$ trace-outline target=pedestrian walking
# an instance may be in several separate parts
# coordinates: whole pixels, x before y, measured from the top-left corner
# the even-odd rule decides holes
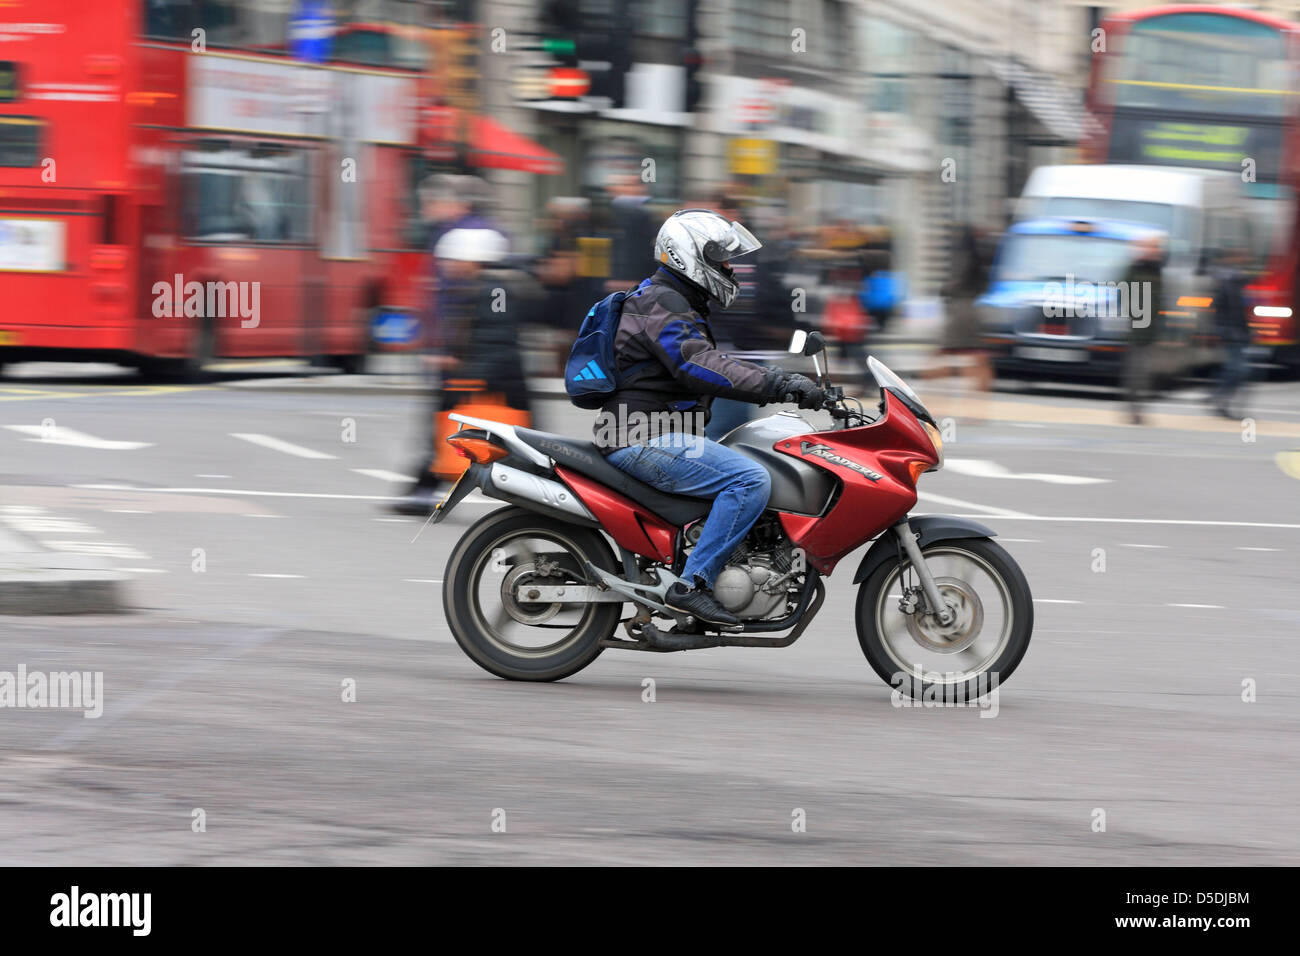
[[[1142,290],[1138,293],[1130,292],[1131,303],[1139,295],[1146,304],[1144,313],[1132,315],[1125,348],[1123,368],[1123,386],[1132,424],[1143,425],[1145,405],[1155,398],[1154,351],[1160,338],[1164,319],[1164,300],[1163,269],[1165,261],[1165,244],[1162,234],[1153,234],[1134,241],[1135,252],[1125,280],[1130,290]]]
[[[1212,272],[1214,279],[1214,315],[1216,331],[1223,353],[1223,358],[1210,399],[1215,411],[1226,418],[1241,418],[1241,396],[1249,374],[1247,353],[1251,338],[1246,287],[1249,280],[1248,269],[1249,258],[1239,247],[1228,251]]]
[[[937,361],[923,372],[923,379],[955,373],[965,378],[975,396],[986,396],[992,389],[994,376],[991,361],[981,341],[975,300],[985,291],[988,281],[988,264],[984,241],[980,233],[972,225],[963,225],[956,231],[952,244],[952,262],[950,276],[942,291],[945,301],[945,321],[939,344]],[[978,421],[983,417],[977,412],[971,419]]]

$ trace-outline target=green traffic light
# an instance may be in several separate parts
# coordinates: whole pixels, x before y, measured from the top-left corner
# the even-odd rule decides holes
[[[575,41],[571,39],[559,38],[545,38],[541,43],[543,51],[553,54],[560,55],[574,55],[576,48]]]

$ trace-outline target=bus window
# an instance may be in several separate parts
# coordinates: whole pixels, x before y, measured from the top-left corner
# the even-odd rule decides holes
[[[252,5],[245,0],[149,0],[143,0],[143,32],[148,37],[192,42],[194,29],[204,30],[204,44],[212,46],[236,46],[246,41],[252,23],[245,22],[253,17]]]
[[[21,116],[0,116],[0,167],[34,167],[39,164],[42,152],[40,147],[45,124],[42,120]]]
[[[207,241],[302,242],[310,239],[311,225],[306,158],[301,151],[275,146],[248,147],[207,140],[199,149],[186,151],[183,173],[187,203],[186,232],[192,238]]]

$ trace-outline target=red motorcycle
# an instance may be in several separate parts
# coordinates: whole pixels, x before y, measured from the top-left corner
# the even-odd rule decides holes
[[[455,414],[463,428],[447,440],[472,463],[430,519],[438,523],[474,488],[511,506],[492,511],[468,529],[451,554],[442,584],[446,617],[459,646],[484,669],[507,679],[543,681],[564,678],[589,665],[605,648],[665,652],[717,647],[784,647],[794,643],[816,618],[826,596],[823,580],[847,554],[873,539],[852,579],[859,586],[855,618],[859,642],[873,670],[900,693],[929,701],[974,701],[1009,677],[1027,650],[1034,622],[1030,588],[1014,559],[991,539],[996,532],[972,520],[938,515],[910,516],[920,475],[942,467],[942,439],[935,421],[910,387],[875,358],[867,360],[881,393],[873,412],[826,381],[817,357],[825,348],[820,333],[797,333],[790,351],[811,356],[827,396],[831,427],[819,431],[799,415],[784,411],[737,427],[721,443],[764,465],[771,475],[770,504],[716,579],[713,595],[742,622],[728,630],[669,610],[663,602],[698,537],[711,501],[661,492],[610,465],[591,442]]]

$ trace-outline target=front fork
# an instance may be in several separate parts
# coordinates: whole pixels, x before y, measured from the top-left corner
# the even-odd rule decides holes
[[[933,576],[926,564],[908,520],[904,518],[892,527],[905,554],[916,572],[928,605],[940,625],[946,626],[953,621],[955,613],[943,600]]]

